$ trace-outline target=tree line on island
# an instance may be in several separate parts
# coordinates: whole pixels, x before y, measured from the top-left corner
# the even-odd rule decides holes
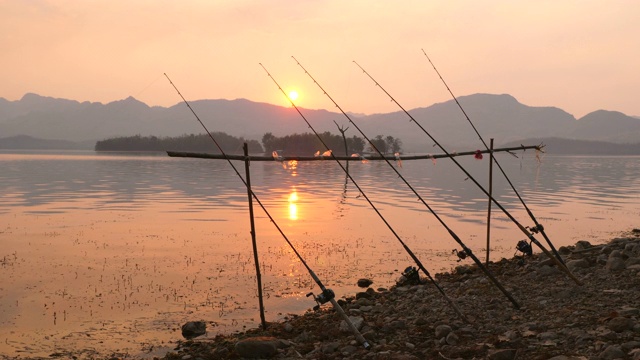
[[[213,132],[213,136],[225,153],[234,154],[242,153],[243,143],[247,142],[250,153],[263,153],[270,154],[276,151],[285,156],[310,156],[318,152],[322,153],[326,150],[322,143],[315,134],[309,133],[295,134],[278,137],[269,132],[262,137],[262,144],[256,140],[247,140],[242,137],[235,137],[222,132]],[[97,141],[94,147],[95,151],[170,151],[220,153],[218,148],[207,134],[192,134],[175,137],[138,136],[116,137]],[[345,144],[349,154],[376,151],[364,139],[356,136],[348,137],[325,132],[318,135],[336,155],[346,154]],[[390,136],[378,135],[370,140],[376,148],[384,154],[402,152],[402,140]]]

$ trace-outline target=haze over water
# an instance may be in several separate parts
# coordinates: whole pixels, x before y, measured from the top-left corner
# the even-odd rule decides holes
[[[141,154],[78,152],[0,152],[0,244],[0,355],[50,354],[58,349],[92,348],[104,352],[120,350],[135,353],[180,339],[180,325],[189,320],[208,320],[208,336],[258,325],[257,294],[249,228],[246,190],[225,161],[169,158],[162,154]],[[374,281],[373,287],[390,287],[405,267],[414,265],[394,237],[353,186],[335,163],[328,161],[290,165],[273,162],[251,163],[253,189],[282,229],[323,282],[341,297],[355,294],[357,278],[367,277]],[[540,164],[530,150],[517,159],[505,154],[498,155],[499,161],[557,247],[585,239],[595,243],[607,241],[617,233],[636,227],[640,208],[640,163],[637,157],[574,157],[544,156]],[[401,237],[433,274],[459,265],[450,251],[459,247],[385,163],[350,163],[351,174]],[[465,175],[450,162],[442,159],[433,161],[404,161],[400,172],[481,260],[485,260],[487,199]],[[278,320],[288,313],[301,313],[315,305],[305,294],[318,288],[260,208],[255,206],[257,234],[268,321]],[[491,234],[492,260],[512,256],[523,234],[493,205]],[[494,195],[525,226],[534,225],[494,167]],[[488,183],[488,157],[482,160],[466,158],[459,160],[483,185]],[[234,163],[243,174],[243,163]]]

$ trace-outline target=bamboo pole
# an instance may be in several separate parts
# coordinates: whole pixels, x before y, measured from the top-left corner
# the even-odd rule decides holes
[[[250,177],[250,161],[248,153],[248,145],[245,141],[243,148],[245,159],[244,164],[245,162],[246,183],[248,199],[252,243],[254,259],[256,270],[256,275],[258,292],[259,308],[262,327],[265,331],[267,328],[267,324],[265,318],[263,299],[261,276],[257,246],[253,208],[253,202]]]
[[[318,161],[331,160],[354,161],[361,161],[362,158],[354,156],[337,156],[329,156],[325,157],[321,156],[283,156],[276,159],[272,156],[248,156],[250,161],[288,161],[292,160],[299,161]],[[200,153],[192,152],[187,152],[167,151],[168,156],[173,157],[199,158],[210,159],[238,160],[245,161],[245,156],[241,155]],[[464,152],[445,154],[423,155],[402,155],[398,158],[403,161],[410,160],[417,160],[447,158],[461,156],[470,156],[475,155],[478,151],[468,151]],[[542,150],[545,145],[532,145],[528,146],[520,145],[522,146],[494,149],[493,152],[507,152],[511,153],[515,151],[531,149]],[[377,155],[375,156],[367,156],[366,159],[371,161],[388,160],[395,161],[397,157],[382,157]],[[483,150],[479,153],[486,154],[491,152],[490,150]]]

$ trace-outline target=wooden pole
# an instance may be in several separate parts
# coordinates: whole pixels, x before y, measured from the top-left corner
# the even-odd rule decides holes
[[[253,208],[253,201],[251,187],[249,165],[250,167],[250,162],[248,154],[248,145],[245,141],[243,147],[245,158],[245,166],[248,200],[250,219],[251,236],[252,240],[254,260],[256,269],[256,273],[258,292],[260,316],[263,330],[267,328],[267,324],[265,318],[263,301],[261,277],[257,247],[256,237]]]
[[[493,150],[494,140],[492,137],[490,140],[490,149],[489,178],[489,184],[488,188],[489,196],[488,204],[487,225],[487,229],[486,264],[488,267],[490,259],[490,231],[491,227],[490,225],[491,221],[492,193],[492,183],[493,161]]]
[[[242,155],[201,153],[187,152],[166,151],[169,157],[203,158],[208,159],[235,160],[244,161],[246,157]],[[287,161],[291,160],[302,161],[327,161],[334,160],[361,161],[362,159],[358,157],[346,156],[336,156],[334,153],[334,156],[284,156],[277,161]],[[423,155],[402,155],[398,158],[403,161],[414,160],[436,159],[463,156],[476,156],[477,150],[472,151],[445,154]],[[530,146],[522,146],[494,149],[493,152],[508,152],[514,155],[513,152],[516,151],[531,149],[541,150],[545,147],[540,145]],[[250,161],[274,161],[273,156],[249,156]],[[366,159],[372,161],[378,161],[386,159],[377,155],[375,156],[367,156]],[[481,150],[480,154],[488,154],[491,150]],[[395,161],[396,157],[388,157],[387,160]]]

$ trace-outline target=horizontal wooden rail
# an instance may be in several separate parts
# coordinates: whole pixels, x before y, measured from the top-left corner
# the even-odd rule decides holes
[[[229,155],[202,153],[187,152],[167,151],[168,156],[173,157],[198,158],[209,159],[224,159],[244,161],[247,158],[243,155]],[[251,161],[308,161],[334,160],[332,156],[281,156],[276,159],[272,156],[259,156],[251,155],[247,157]],[[393,155],[385,157],[377,156],[365,156],[364,159],[372,161],[387,160],[391,161],[398,160],[420,160],[429,159],[448,158],[450,155],[442,154],[435,154],[433,155],[402,155],[397,158]],[[493,149],[493,153],[502,152],[511,152],[532,149],[543,151],[544,145],[538,145],[526,146],[523,145],[515,147]],[[489,150],[476,150],[478,151],[455,152],[450,154],[451,157],[476,155],[478,153],[486,154],[490,152]],[[363,157],[345,156],[335,156],[336,160],[351,161],[362,161]]]

